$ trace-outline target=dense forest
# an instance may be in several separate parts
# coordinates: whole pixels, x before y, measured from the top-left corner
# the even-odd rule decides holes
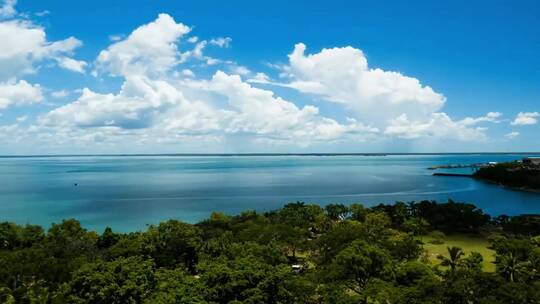
[[[535,216],[500,217],[492,218],[471,204],[453,202],[441,203],[424,201],[412,203],[398,203],[367,208],[359,204],[350,205],[332,204],[325,207],[300,202],[288,204],[279,210],[263,213],[248,211],[235,216],[216,213],[195,225],[172,220],[148,227],[147,231],[121,234],[107,228],[101,234],[85,230],[78,221],[71,219],[52,225],[46,232],[42,227],[30,225],[22,226],[7,222],[0,224],[0,303],[302,303],[486,303],[540,303],[540,219]],[[485,255],[454,246],[445,247],[446,252],[432,259],[426,253],[427,240],[444,243],[444,236],[453,234],[482,236],[489,239],[489,248],[493,253],[494,271],[485,271]]]
[[[540,165],[525,164],[520,162],[511,162],[509,163],[502,163],[483,167],[474,173],[474,177],[480,179],[485,180],[506,186],[516,188],[520,188],[526,190],[536,190],[540,191]]]

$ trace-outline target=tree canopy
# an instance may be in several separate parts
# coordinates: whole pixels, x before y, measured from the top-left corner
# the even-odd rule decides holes
[[[263,213],[246,211],[238,215],[214,213],[207,219],[195,224],[171,220],[150,226],[145,232],[117,233],[108,227],[101,233],[86,230],[73,218],[51,226],[47,231],[38,226],[0,222],[0,303],[234,303],[305,303],[309,304],[340,303],[502,303],[540,303],[540,232],[530,218],[502,216],[493,219],[473,205],[451,201],[444,203],[422,201],[378,206],[368,208],[358,204],[332,204],[324,207],[300,202],[288,204],[280,209]],[[477,252],[468,252],[456,246],[451,246],[433,262],[427,259],[422,238],[428,234],[441,235],[440,242],[444,242],[444,234],[467,233],[489,237],[491,249],[495,252],[495,272],[488,272],[483,268],[485,256]]]

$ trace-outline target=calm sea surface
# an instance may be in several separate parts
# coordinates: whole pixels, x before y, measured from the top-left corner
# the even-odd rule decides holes
[[[230,156],[226,157],[208,156],[75,157],[0,158],[0,221],[13,221],[21,224],[30,223],[46,226],[66,218],[77,218],[88,228],[101,230],[107,225],[118,231],[130,231],[144,229],[146,225],[173,218],[193,223],[206,217],[214,210],[232,214],[248,209],[263,211],[278,208],[287,202],[300,201],[323,204],[332,203],[362,203],[369,206],[379,203],[432,199],[444,201],[450,198],[473,203],[492,215],[507,214],[540,213],[540,194],[515,191],[463,177],[436,177],[427,168],[434,165],[460,163],[475,163],[521,159],[524,155],[392,155],[388,156]]]

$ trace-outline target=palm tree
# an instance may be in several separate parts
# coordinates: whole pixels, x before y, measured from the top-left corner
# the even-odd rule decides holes
[[[526,272],[527,271],[527,267],[530,262],[526,261],[520,261],[517,257],[512,251],[508,253],[496,258],[498,259],[494,262],[497,264],[497,271],[511,282],[515,282],[517,276]]]
[[[438,257],[441,261],[441,265],[444,266],[449,266],[452,272],[453,271],[454,271],[460,262],[460,260],[464,255],[464,253],[462,249],[458,247],[452,246],[454,247],[447,247],[447,249],[449,257],[442,256],[438,256]]]

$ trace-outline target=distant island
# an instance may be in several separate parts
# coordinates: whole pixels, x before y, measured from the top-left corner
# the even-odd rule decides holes
[[[78,221],[71,219],[52,225],[47,231],[39,226],[0,222],[0,303],[84,303],[119,304],[123,303],[276,304],[428,303],[487,303],[494,304],[517,303],[537,303],[540,298],[540,217],[534,215],[490,217],[471,203],[422,201],[378,206],[367,208],[359,204],[346,205],[332,204],[324,207],[300,202],[287,204],[283,208],[263,213],[248,211],[233,216],[215,212],[207,219],[195,224],[171,220],[150,226],[144,231],[123,234],[114,232],[109,227],[99,233],[84,229]]]
[[[492,164],[480,167],[473,175],[474,178],[499,184],[505,186],[523,190],[536,191],[540,191],[540,158],[526,158],[520,161]]]

